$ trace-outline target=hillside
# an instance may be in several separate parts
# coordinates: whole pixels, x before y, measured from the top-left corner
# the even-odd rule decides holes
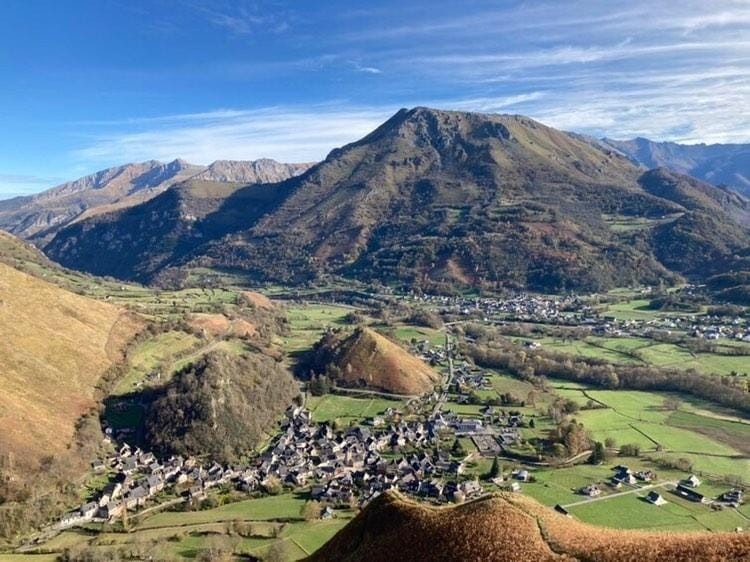
[[[441,561],[466,560],[509,561],[584,560],[595,562],[630,560],[655,561],[702,560],[743,560],[750,557],[750,534],[692,533],[688,534],[614,530],[599,528],[570,519],[522,496],[499,495],[489,496],[455,507],[431,507],[408,500],[393,492],[388,492],[373,501],[325,545],[308,559],[313,562],[336,561],[354,561],[363,562],[396,559],[406,561],[430,560]]]
[[[60,472],[86,463],[88,459],[74,458],[76,448],[70,448],[79,417],[96,406],[95,386],[106,369],[114,363],[121,360],[124,347],[137,328],[137,323],[118,307],[76,295],[13,268],[0,262],[0,385],[3,390],[0,394],[0,456],[3,460],[2,467],[19,486],[39,472],[42,458],[53,458]]]
[[[237,462],[261,443],[299,392],[298,386],[289,372],[279,363],[261,353],[249,353],[238,357],[221,352],[212,352],[178,372],[163,388],[158,390],[147,407],[146,424],[146,439],[150,447],[163,454],[169,453],[204,456],[223,463]]]
[[[524,288],[547,291],[600,290],[616,286],[677,281],[682,275],[701,276],[701,269],[750,246],[748,201],[704,183],[644,171],[618,153],[520,116],[475,114],[419,108],[401,111],[361,140],[331,152],[326,159],[303,174],[269,188],[245,187],[226,194],[223,204],[217,199],[212,214],[183,216],[176,227],[171,219],[186,202],[179,189],[137,207],[63,228],[44,251],[68,267],[140,281],[162,283],[186,279],[186,271],[198,267],[234,270],[260,281],[297,283],[330,273],[433,290],[453,290],[457,287]],[[690,238],[682,234],[688,224],[702,224],[706,227]],[[674,242],[687,244],[677,252]],[[691,254],[690,260],[681,260],[681,253]]]
[[[750,197],[750,144],[701,144],[689,145],[670,142],[656,142],[641,137],[630,140],[621,141],[603,138],[602,142],[627,156],[639,164],[648,168],[665,167],[677,172],[690,175],[715,185],[724,185]]]
[[[171,264],[182,259],[205,240],[217,239],[241,229],[246,222],[251,222],[276,205],[285,192],[276,186],[263,184],[247,186],[201,180],[190,180],[157,196],[146,204],[71,225],[45,247],[45,252],[73,266],[98,275],[109,275],[125,279],[148,279]]]
[[[191,178],[208,181],[231,182],[246,184],[279,182],[306,170],[311,164],[287,164],[268,159],[249,161],[218,161],[206,166],[194,165],[178,159],[168,163],[153,161],[124,165],[106,169],[74,181],[65,183],[35,195],[0,201],[0,228],[24,238],[34,238],[41,244],[50,239],[58,229],[75,222],[109,212],[128,208],[153,198],[172,186]]]
[[[303,370],[312,371],[318,374],[326,374],[341,386],[363,387],[406,395],[416,395],[430,391],[440,380],[439,375],[421,360],[413,356],[396,343],[371,329],[366,327],[358,328],[351,333],[327,333],[302,362]]]

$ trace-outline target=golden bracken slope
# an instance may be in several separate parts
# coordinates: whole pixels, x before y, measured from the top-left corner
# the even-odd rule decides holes
[[[115,361],[119,361],[125,345],[136,329],[136,323],[118,307],[74,294],[16,269],[0,262],[0,396],[0,454],[5,466],[18,476],[37,469],[41,458],[46,456],[63,457],[73,437],[77,419],[95,405],[94,396],[95,386],[106,369]]]
[[[391,492],[377,498],[342,530],[309,559],[314,562],[337,561],[375,562],[389,559],[404,562],[427,560],[436,561],[524,561],[581,560],[602,562],[639,561],[722,561],[750,559],[750,533],[667,533],[605,529],[582,523],[557,513],[529,498],[504,494],[489,496],[458,506],[436,507],[421,505]]]

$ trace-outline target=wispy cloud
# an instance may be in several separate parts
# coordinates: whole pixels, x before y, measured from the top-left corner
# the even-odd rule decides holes
[[[150,158],[165,160],[181,157],[195,163],[207,164],[216,159],[253,159],[263,157],[271,157],[284,161],[309,161],[322,159],[331,149],[364,136],[398,108],[392,107],[359,107],[328,104],[303,108],[274,107],[255,110],[222,110],[198,114],[176,115],[153,119],[133,120],[138,130],[134,132],[105,134],[92,139],[85,148],[75,151],[74,158],[91,164],[142,160]]]
[[[189,4],[195,12],[202,16],[212,25],[236,35],[250,35],[261,32],[281,33],[291,28],[287,13],[276,9],[267,9],[258,2],[249,2],[242,0],[228,2],[194,2]]]
[[[62,182],[61,178],[53,177],[21,174],[7,173],[0,173],[0,199],[33,194],[41,189],[53,186]]]

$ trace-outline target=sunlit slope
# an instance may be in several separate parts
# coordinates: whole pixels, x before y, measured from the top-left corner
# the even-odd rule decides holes
[[[375,500],[343,529],[309,559],[315,561],[353,561],[362,562],[395,559],[405,562],[421,560],[445,561],[460,560],[510,561],[577,560],[618,562],[624,560],[654,561],[701,560],[746,560],[750,558],[750,535],[737,533],[676,533],[629,531],[599,528],[573,520],[520,495],[502,495],[490,496],[461,505],[448,507],[433,507],[407,500],[390,491]]]
[[[37,467],[40,458],[46,455],[64,455],[74,433],[76,420],[94,404],[94,387],[105,370],[115,361],[119,360],[123,346],[135,329],[134,322],[116,306],[79,296],[0,263],[0,406],[0,453],[7,457],[11,452],[13,468],[19,473]]]

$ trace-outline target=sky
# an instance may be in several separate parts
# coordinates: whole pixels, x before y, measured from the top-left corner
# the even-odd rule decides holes
[[[629,0],[544,2],[401,0],[397,1],[107,0],[6,0],[0,4],[0,198],[32,193],[104,168],[134,161],[183,159],[201,165],[217,159],[274,158],[281,161],[316,161],[332,149],[362,137],[400,108],[422,105],[446,109],[523,114],[561,129],[620,139],[638,136],[689,143],[750,142],[750,0]]]

